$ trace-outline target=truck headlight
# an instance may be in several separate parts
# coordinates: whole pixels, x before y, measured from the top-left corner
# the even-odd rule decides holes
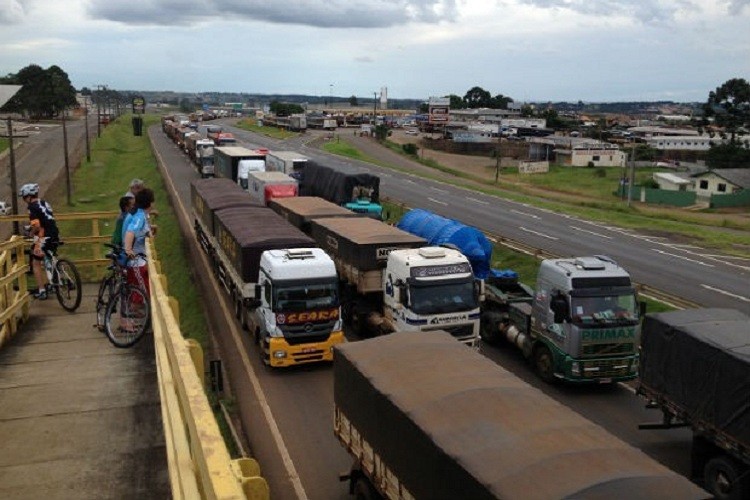
[[[273,357],[277,359],[282,359],[286,357],[287,355],[288,354],[284,351],[280,350],[277,350],[273,352]]]
[[[580,365],[578,361],[574,361],[571,365],[571,373],[574,375],[580,375],[581,373],[580,369]]]

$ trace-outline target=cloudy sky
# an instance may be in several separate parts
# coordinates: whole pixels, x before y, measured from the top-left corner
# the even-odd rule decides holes
[[[76,88],[104,84],[119,90],[225,91],[371,97],[385,86],[390,97],[425,99],[432,95],[463,94],[474,85],[522,101],[705,101],[709,92],[732,77],[750,78],[750,0],[0,0],[0,74],[14,73],[32,62],[46,68],[54,63],[67,72]]]

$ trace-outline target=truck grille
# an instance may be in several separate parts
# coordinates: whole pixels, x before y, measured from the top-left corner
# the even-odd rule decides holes
[[[630,375],[629,366],[630,360],[616,359],[606,360],[586,361],[582,362],[582,371],[584,378],[597,378],[620,377]]]
[[[582,346],[581,353],[582,357],[597,357],[613,355],[632,354],[636,351],[633,343],[598,343],[596,344],[587,344]]]
[[[437,328],[424,329],[426,331],[443,330],[447,332],[452,336],[460,339],[473,336],[473,324],[467,324],[465,325],[445,326]]]

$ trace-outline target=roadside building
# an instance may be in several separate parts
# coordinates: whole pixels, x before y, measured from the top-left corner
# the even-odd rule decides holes
[[[715,194],[735,194],[745,190],[750,190],[750,169],[741,169],[716,169],[699,173],[694,175],[694,190],[699,197],[709,197]]]
[[[651,147],[660,150],[678,150],[701,151],[708,151],[713,144],[719,144],[727,142],[719,137],[711,137],[707,135],[691,135],[689,136],[655,136],[646,139],[646,143]]]
[[[653,178],[661,190],[672,191],[692,191],[694,180],[669,172],[658,172],[653,174]]]
[[[608,167],[625,167],[627,154],[619,149],[617,145],[610,143],[586,138],[554,136],[536,137],[527,139],[530,145],[530,159],[533,161],[550,160],[557,164],[575,167],[585,167],[590,165]]]

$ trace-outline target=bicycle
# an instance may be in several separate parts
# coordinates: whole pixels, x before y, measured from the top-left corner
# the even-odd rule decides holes
[[[109,244],[104,244],[113,250],[106,255],[113,261],[107,269],[111,272],[102,279],[97,297],[96,310],[96,328],[105,333],[112,344],[122,348],[131,347],[141,339],[150,325],[150,304],[141,275],[136,272],[137,285],[127,282],[127,266],[120,262],[123,255],[122,247]],[[143,253],[136,256],[146,258]]]
[[[72,261],[62,258],[58,258],[55,251],[49,249],[45,249],[44,254],[44,267],[48,281],[45,288],[49,295],[54,291],[61,306],[68,312],[73,312],[80,306],[82,298],[82,288],[80,275],[76,267]],[[65,242],[59,241],[57,245],[62,246]]]

